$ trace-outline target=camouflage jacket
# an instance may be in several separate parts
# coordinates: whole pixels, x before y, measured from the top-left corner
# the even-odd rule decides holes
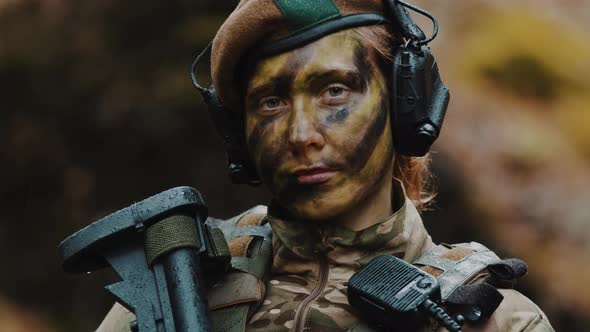
[[[347,300],[347,282],[353,273],[378,255],[391,254],[412,262],[435,246],[424,227],[418,211],[398,187],[398,201],[393,204],[398,208],[389,218],[366,229],[355,232],[336,225],[315,224],[279,218],[271,206],[267,215],[265,207],[257,207],[224,222],[219,226],[233,229],[268,222],[272,230],[272,265],[266,283],[259,278],[242,278],[243,272],[229,274],[209,291],[209,304],[215,331],[373,331],[366,323],[359,319]],[[465,325],[462,331],[553,331],[545,315],[533,302],[514,290],[501,289],[504,299],[491,317],[485,323],[475,326]],[[129,322],[134,319],[133,315],[116,303],[97,331],[129,331]],[[239,236],[227,239],[233,256],[248,255],[252,245],[252,236]],[[238,318],[240,310],[246,310],[248,320],[230,319],[233,311]],[[442,328],[434,325],[425,330],[446,331]],[[229,291],[231,299],[227,301]]]

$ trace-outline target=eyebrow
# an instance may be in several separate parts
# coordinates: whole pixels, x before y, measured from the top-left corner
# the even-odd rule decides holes
[[[308,75],[303,82],[303,86],[315,86],[324,84],[335,79],[340,80],[344,83],[352,85],[354,87],[364,89],[367,83],[366,78],[360,71],[356,70],[327,69]],[[280,96],[286,95],[293,85],[294,81],[294,74],[286,73],[275,78],[270,79],[266,82],[253,88],[247,90],[247,97],[250,99],[255,100],[264,95],[271,94],[276,94]]]
[[[268,79],[267,82],[249,89],[248,87],[246,95],[249,99],[257,99],[261,96],[267,94],[272,94],[285,95],[291,88],[293,84],[294,79],[294,75],[291,73],[284,73],[276,77]]]
[[[364,91],[371,77],[370,68],[367,51],[364,47],[357,45],[354,50],[354,63],[356,68],[352,69],[332,68],[325,69],[319,72],[310,74],[303,82],[304,86],[308,86],[311,84],[323,83],[328,80],[334,79],[334,77],[339,77],[350,84],[360,88]],[[293,85],[297,72],[289,71],[282,73],[275,78],[271,77],[261,84],[252,88],[249,85],[246,89],[246,98],[251,99],[259,99],[262,95],[275,94],[282,96],[286,95]]]
[[[304,86],[313,86],[322,85],[330,81],[335,80],[340,80],[344,83],[349,84],[356,88],[360,88],[364,89],[366,85],[366,77],[359,70],[328,69],[308,75],[303,82]]]

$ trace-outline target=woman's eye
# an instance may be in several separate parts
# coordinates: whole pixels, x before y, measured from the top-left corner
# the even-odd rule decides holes
[[[281,104],[281,100],[277,97],[269,97],[271,98],[267,98],[261,103],[267,108],[275,108],[280,106]]]
[[[257,109],[260,114],[267,115],[272,115],[277,113],[284,109],[283,107],[287,105],[285,101],[279,97],[273,96],[265,97],[260,100],[258,104],[258,108]]]
[[[278,97],[273,96],[269,97],[266,97],[260,100],[259,105],[260,109],[274,109],[279,107],[283,105],[283,101]]]
[[[323,102],[329,105],[333,105],[345,103],[347,101],[350,94],[350,90],[344,85],[339,84],[337,85],[333,85],[326,88],[322,94],[321,98]]]
[[[344,92],[344,89],[342,87],[338,87],[338,86],[336,87],[332,87],[327,90],[328,94],[332,97],[336,97],[340,95]]]

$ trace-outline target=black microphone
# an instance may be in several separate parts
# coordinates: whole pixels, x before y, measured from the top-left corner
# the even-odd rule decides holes
[[[370,322],[374,322],[377,327],[386,330],[394,329],[399,330],[416,330],[427,321],[429,315],[437,319],[451,332],[461,332],[461,326],[452,318],[436,303],[440,301],[440,285],[435,277],[400,259],[389,255],[383,255],[375,258],[350,278],[348,288],[348,301],[363,316]]]

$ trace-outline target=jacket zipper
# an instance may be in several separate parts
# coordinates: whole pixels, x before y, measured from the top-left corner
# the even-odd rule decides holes
[[[305,328],[305,324],[307,316],[309,309],[309,305],[316,299],[317,299],[324,289],[328,281],[329,269],[323,250],[317,250],[316,253],[318,259],[319,265],[319,273],[318,282],[314,288],[307,297],[302,300],[297,309],[294,320],[295,322],[294,328],[295,327],[294,331],[299,332],[303,332]]]

